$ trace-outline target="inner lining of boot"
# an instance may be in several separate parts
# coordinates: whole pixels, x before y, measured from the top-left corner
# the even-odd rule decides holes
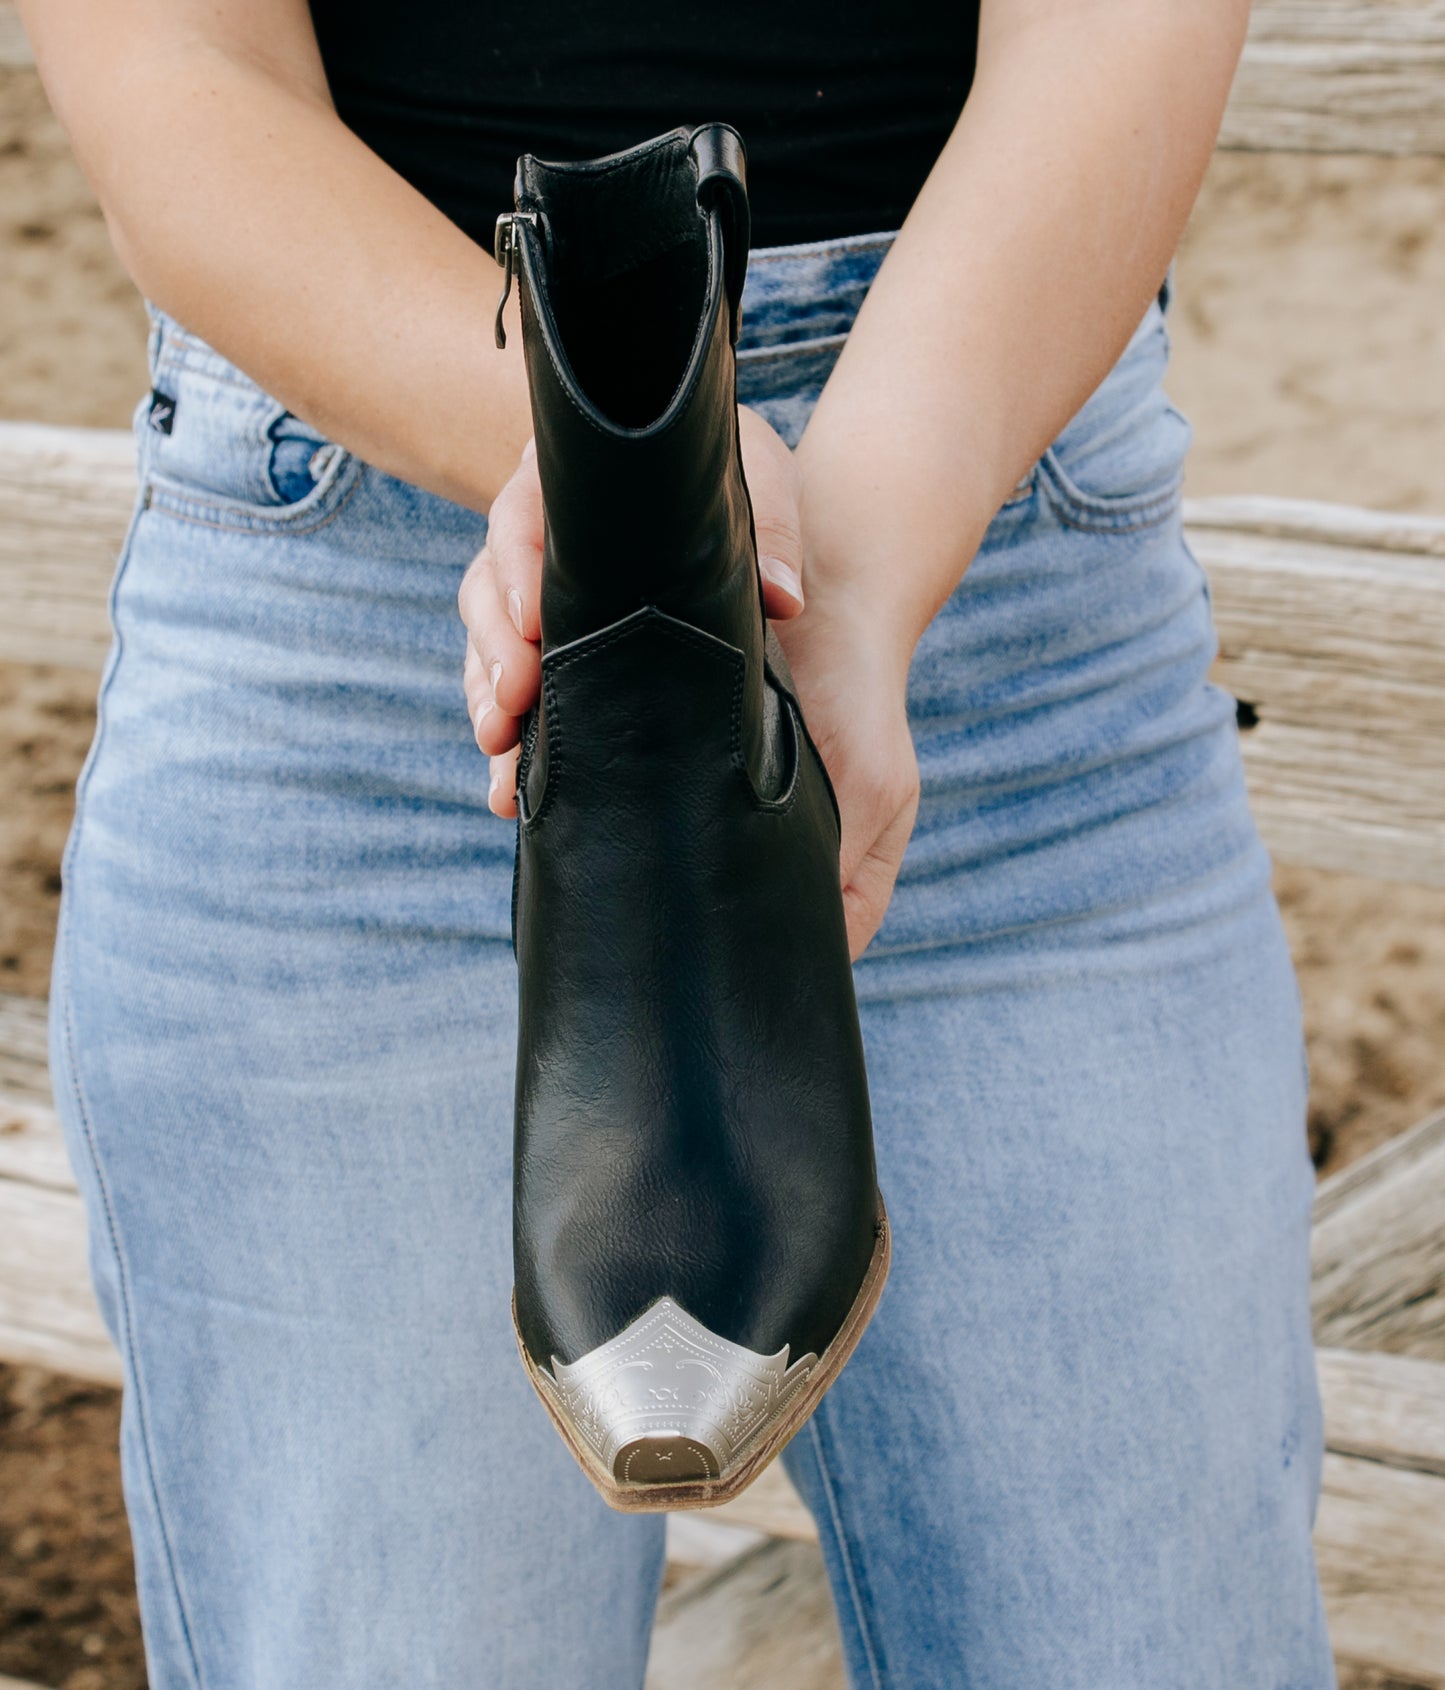
[[[665,410],[681,383],[707,294],[706,222],[699,216],[694,234],[605,278],[572,271],[563,263],[553,290],[554,315],[566,358],[583,392],[595,407],[618,427],[641,428],[653,423]]]

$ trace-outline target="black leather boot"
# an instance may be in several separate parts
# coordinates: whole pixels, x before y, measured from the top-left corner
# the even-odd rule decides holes
[[[851,1353],[881,1293],[890,1239],[877,1184],[865,1069],[839,883],[839,818],[828,775],[808,736],[781,649],[766,623],[737,427],[735,349],[750,236],[744,149],[736,129],[718,123],[673,130],[626,151],[578,163],[519,158],[514,211],[498,219],[497,256],[518,283],[546,528],[542,598],[542,699],[526,724],[519,775],[513,938],[521,988],[515,1144],[514,1318],[526,1370],[566,1441],[605,1498],[619,1509],[669,1509],[722,1502],[742,1489],[801,1425]]]

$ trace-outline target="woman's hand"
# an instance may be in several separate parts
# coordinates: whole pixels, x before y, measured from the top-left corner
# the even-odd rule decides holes
[[[528,439],[518,468],[491,504],[487,542],[468,570],[459,592],[459,609],[469,636],[464,669],[464,691],[478,746],[492,759],[489,806],[499,817],[516,815],[515,780],[522,722],[540,691],[540,598],[544,525],[534,439]],[[746,406],[738,408],[743,465],[753,506],[766,613],[770,619],[784,621],[798,615],[803,606],[799,509],[801,477],[792,452],[766,421]]]
[[[841,876],[851,955],[859,957],[883,919],[917,811],[920,779],[904,702],[912,644],[895,617],[877,616],[831,552],[840,546],[820,520],[817,546],[804,531],[802,461],[757,413],[738,407],[743,460],[754,511],[766,610],[785,648],[809,730],[830,774],[842,815]],[[517,470],[491,507],[487,543],[466,573],[458,603],[469,636],[463,679],[477,744],[491,759],[490,807],[499,817],[516,815],[515,781],[522,722],[540,690],[540,597],[544,516],[533,441],[529,441]],[[826,569],[804,615],[801,579],[816,554]],[[838,503],[825,487],[830,470],[820,464],[810,503],[817,510]]]
[[[855,960],[863,953],[886,913],[919,804],[919,769],[906,709],[907,680],[915,645],[930,617],[930,606],[920,600],[920,549],[911,542],[869,464],[858,459],[845,432],[841,444],[831,443],[810,424],[794,455],[802,477],[801,521],[809,599],[807,614],[776,630],[790,666],[807,725],[832,780],[842,821],[841,872],[850,950]]]
[[[912,646],[892,639],[861,598],[846,591],[834,593],[820,576],[813,578],[807,613],[776,631],[788,659],[809,732],[822,757],[834,787],[842,822],[840,865],[850,953],[856,961],[884,918],[919,806],[919,770],[906,710],[906,683]],[[814,553],[805,549],[805,568],[814,562]]]

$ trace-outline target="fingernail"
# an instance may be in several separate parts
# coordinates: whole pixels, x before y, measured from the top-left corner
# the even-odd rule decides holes
[[[495,660],[490,667],[489,674],[494,696],[499,681],[503,671],[503,664],[501,660]]]
[[[509,588],[507,595],[507,604],[510,617],[519,635],[525,638],[523,623],[523,610],[521,597],[519,591],[515,588]]]
[[[768,555],[759,558],[759,566],[764,578],[781,589],[801,605],[803,601],[801,580],[797,571],[782,559]]]
[[[480,737],[486,718],[494,708],[494,700],[488,700],[474,718],[474,735],[480,746]]]
[[[488,798],[489,806],[492,799],[498,791],[500,783],[500,774],[494,770],[491,774],[489,787]]]

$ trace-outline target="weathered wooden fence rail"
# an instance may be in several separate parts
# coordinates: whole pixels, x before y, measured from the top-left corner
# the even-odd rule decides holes
[[[1282,860],[1445,885],[1445,520],[1387,516],[1341,507],[1271,499],[1209,499],[1185,505],[1190,542],[1210,578],[1222,647],[1216,678],[1251,709],[1244,745],[1255,811],[1269,845]],[[0,659],[98,667],[107,648],[106,592],[135,493],[132,445],[126,431],[91,431],[0,423],[0,577],[6,584],[6,609],[0,624]]]

